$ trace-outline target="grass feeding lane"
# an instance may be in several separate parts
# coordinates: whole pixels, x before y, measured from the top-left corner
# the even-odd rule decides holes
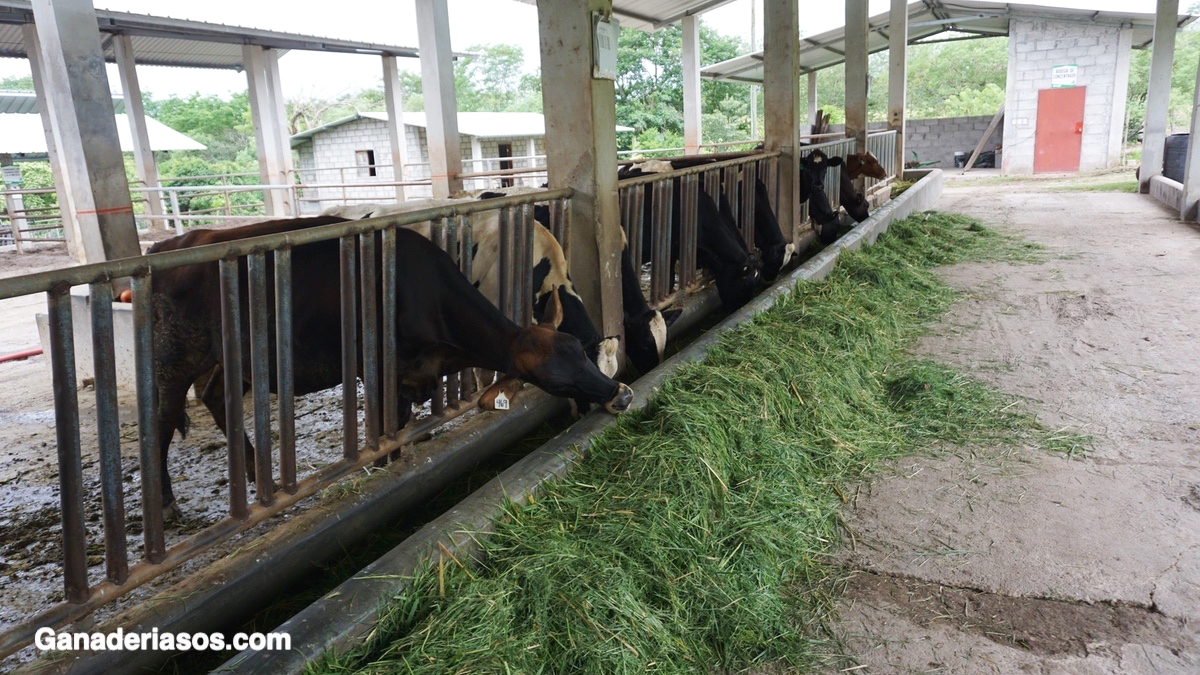
[[[329,655],[309,667],[312,673],[470,672],[561,673],[711,672],[775,663],[805,669],[842,663],[827,631],[837,570],[825,561],[842,536],[839,514],[847,487],[889,459],[941,444],[1030,445],[1074,453],[1087,438],[1044,429],[1015,400],[931,361],[913,359],[904,348],[955,301],[956,293],[932,272],[936,266],[979,260],[1033,261],[1042,255],[1037,247],[990,230],[964,216],[929,212],[895,223],[874,247],[843,254],[834,272],[823,282],[806,283],[755,320],[724,335],[702,362],[687,366],[670,378],[644,412],[627,414],[598,438],[590,455],[564,480],[546,486],[532,505],[506,508],[505,522],[485,541],[483,566],[466,570],[448,560],[419,572],[408,589],[392,599],[365,646],[345,655]]]

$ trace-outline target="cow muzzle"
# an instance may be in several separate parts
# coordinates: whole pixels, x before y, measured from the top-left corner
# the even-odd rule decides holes
[[[634,393],[632,389],[624,384],[619,384],[618,392],[615,397],[606,403],[604,407],[611,414],[618,414],[628,409],[632,402]]]

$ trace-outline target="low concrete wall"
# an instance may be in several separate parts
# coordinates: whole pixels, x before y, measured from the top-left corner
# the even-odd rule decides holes
[[[293,642],[290,652],[243,652],[222,665],[221,672],[274,674],[299,672],[328,649],[344,650],[358,643],[371,631],[377,612],[384,603],[405,589],[420,566],[434,560],[443,551],[461,561],[470,560],[478,548],[478,539],[491,531],[505,501],[525,504],[546,482],[566,475],[586,455],[592,439],[615,421],[615,417],[599,411],[589,415],[517,463],[340,586],[274,630],[289,633]],[[630,411],[645,407],[668,377],[684,365],[701,359],[725,332],[773,306],[778,298],[790,295],[799,281],[821,279],[829,274],[841,252],[872,244],[891,222],[932,206],[942,191],[942,172],[929,170],[920,181],[810,260],[783,276],[780,281],[632,385],[636,395]]]
[[[1151,196],[1171,208],[1177,211],[1181,210],[1183,194],[1182,185],[1178,182],[1160,175],[1151,177],[1149,191]]]
[[[124,404],[127,396],[129,404],[133,404],[136,391],[134,335],[131,303],[113,302],[114,351],[117,387],[119,400]],[[94,377],[93,353],[90,296],[86,285],[71,288],[71,310],[75,343],[75,365],[77,384]],[[35,317],[41,345],[45,354],[51,354],[47,314],[38,313]],[[45,361],[48,369],[50,364],[48,357]]]
[[[922,163],[934,160],[933,166],[941,168],[954,168],[954,152],[965,152],[969,157],[992,120],[993,115],[945,118],[911,119],[906,122],[905,161],[912,161],[914,150]],[[983,151],[995,150],[1003,144],[1003,124],[999,124],[983,147]],[[872,132],[886,130],[886,122],[871,122],[867,129]],[[831,125],[830,132],[844,132],[844,125]]]

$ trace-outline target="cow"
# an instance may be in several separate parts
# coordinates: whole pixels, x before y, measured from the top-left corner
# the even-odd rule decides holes
[[[754,240],[756,248],[760,251],[762,262],[762,279],[766,282],[772,282],[777,278],[780,270],[788,264],[795,249],[794,244],[787,242],[780,229],[776,215],[771,207],[768,190],[763,180],[755,178],[754,229]],[[722,207],[726,199],[722,194]]]
[[[762,278],[762,260],[759,252],[749,250],[732,220],[721,213],[717,202],[701,186],[697,192],[697,266],[713,273],[721,303],[728,309],[739,308],[753,297]],[[682,193],[680,179],[675,179],[672,193],[671,248],[671,260],[678,260],[682,219]],[[626,178],[672,170],[673,162],[653,160],[632,167],[625,172]],[[653,229],[646,225],[643,229],[643,262],[649,259],[652,251]],[[653,210],[653,200],[648,197],[644,199],[644,222],[650,224]]]
[[[602,337],[588,315],[581,299],[570,280],[566,258],[560,244],[542,223],[548,223],[548,208],[536,205],[535,212],[533,261],[534,319],[541,322],[551,293],[559,288],[564,314],[561,330],[576,337],[583,343],[585,350],[606,376],[613,377],[617,371],[618,340],[614,337]],[[473,247],[466,254],[473,258],[471,282],[495,304],[499,302],[499,213],[492,211],[471,216]],[[463,199],[426,199],[386,204],[360,204],[330,207],[321,213],[352,220],[401,214],[423,209],[462,204]],[[429,238],[432,233],[430,223],[424,222],[407,227]],[[505,196],[501,193],[486,191],[474,195],[482,199]],[[529,191],[529,188],[513,188],[513,194],[517,190]]]
[[[824,183],[828,168],[832,166],[841,166],[844,160],[840,157],[828,158],[821,150],[815,150],[800,159],[801,168],[799,173],[800,203],[808,202],[808,212],[821,243],[828,244],[836,240],[840,223],[836,212],[830,204]]]
[[[554,328],[562,321],[561,297],[556,288],[552,294],[543,324],[522,328],[508,319],[462,275],[451,257],[416,231],[396,228],[396,313],[398,388],[398,419],[406,423],[413,403],[429,399],[439,377],[473,366],[508,374],[480,397],[482,407],[493,405],[497,392],[511,390],[515,381],[527,381],[553,395],[600,404],[613,414],[626,410],[632,402],[633,390],[601,373],[578,339]],[[197,378],[222,364],[219,264],[215,261],[159,271],[153,275],[154,364],[164,507],[168,514],[179,515],[167,468],[167,451],[176,430],[186,433],[188,423],[185,408],[187,390]],[[294,391],[299,396],[341,384],[341,319],[338,239],[300,245],[292,248],[293,340]],[[344,222],[341,218],[327,216],[276,220],[225,230],[194,230],[154,245],[149,253],[181,249]],[[248,325],[248,294],[245,263],[239,264],[241,324]],[[249,339],[244,333],[242,341],[244,380],[249,378]],[[205,402],[220,424],[224,417],[218,401]],[[253,475],[252,448],[247,442],[247,473]],[[273,264],[268,256],[268,293],[272,293]],[[275,353],[270,353],[271,386],[275,386]],[[381,264],[381,234],[376,232],[377,265]],[[269,325],[274,325],[274,303],[268,303]]]
[[[844,168],[840,176],[840,204],[856,222],[864,222],[869,216],[869,204],[864,195],[856,191],[853,181],[862,176],[866,176],[878,179],[887,179],[887,171],[869,151],[862,153],[854,153],[846,155],[844,159]]]

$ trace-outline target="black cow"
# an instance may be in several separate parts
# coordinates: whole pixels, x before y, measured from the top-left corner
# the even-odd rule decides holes
[[[761,179],[755,179],[754,241],[762,259],[762,280],[766,282],[774,281],[782,268],[788,264],[795,249],[794,244],[787,242],[780,229],[776,215],[771,207],[769,194],[766,186]],[[723,214],[731,222],[737,220],[723,191],[720,197],[720,206]]]
[[[626,343],[626,356],[640,373],[646,373],[659,364],[664,353],[668,328],[680,315],[682,311],[679,307],[661,311],[651,308],[641,290],[639,273],[626,247],[622,251],[621,283],[623,303],[623,319]]]
[[[559,289],[564,315],[561,330],[578,338],[589,356],[606,376],[613,377],[617,371],[618,340],[614,337],[603,338],[588,315],[567,271],[568,266],[563,250],[551,232],[542,224],[550,222],[546,206],[536,205],[533,260],[534,318],[541,323],[552,290]],[[471,217],[473,245],[468,254],[473,257],[471,281],[495,304],[499,302],[499,216],[497,211],[475,214]],[[426,199],[386,204],[360,204],[327,208],[322,214],[358,219],[401,214],[423,209],[463,203],[461,199]],[[430,224],[426,222],[407,226],[428,238],[431,234]],[[485,191],[471,197],[482,199],[501,197],[506,193]],[[511,190],[509,194],[532,191],[529,187]]]
[[[828,158],[821,150],[813,150],[810,154],[800,159],[801,169],[799,175],[800,199],[801,203],[808,202],[809,206],[808,212],[815,225],[819,240],[824,244],[829,244],[836,240],[840,223],[836,212],[830,204],[824,183],[828,168],[832,166],[841,166],[843,162],[841,157]]]
[[[739,308],[752,298],[762,277],[762,260],[758,251],[751,252],[741,237],[733,220],[721,214],[718,204],[700,186],[698,190],[697,217],[697,266],[712,272],[723,305],[729,309]],[[675,178],[672,200],[672,213],[671,260],[678,260],[682,219],[682,196],[681,181]],[[654,203],[648,192],[644,200],[643,255],[643,262],[648,261],[652,252],[653,231],[650,225]],[[672,162],[654,160],[629,168],[624,173],[629,177],[672,170]]]
[[[401,228],[396,231],[398,371],[400,376],[398,415],[406,423],[412,403],[428,400],[439,377],[472,366],[509,374],[510,379],[496,384],[480,400],[486,406],[500,390],[511,386],[513,378],[528,381],[551,394],[601,404],[614,413],[625,410],[632,401],[632,390],[601,373],[576,338],[542,324],[523,329],[510,321],[464,277],[448,254],[416,232]],[[167,469],[166,455],[175,430],[186,431],[185,403],[188,386],[222,362],[219,271],[216,261],[156,272],[152,280],[154,319],[154,354],[164,507],[178,515]],[[295,393],[299,396],[341,384],[341,326],[338,239],[297,246],[292,250],[293,306],[293,357]],[[155,244],[152,253],[297,230],[343,221],[335,217],[276,220],[220,231],[198,230]],[[245,263],[240,264],[242,325],[248,325],[248,299]],[[554,292],[547,324],[561,322],[561,304]],[[242,340],[244,379],[249,379],[249,339]],[[247,473],[253,472],[252,449],[247,443]],[[275,353],[270,353],[271,384],[275,386]],[[267,269],[268,293],[273,293],[273,270]],[[269,325],[274,326],[274,304],[268,302]],[[381,236],[376,232],[376,250],[382,252]]]

